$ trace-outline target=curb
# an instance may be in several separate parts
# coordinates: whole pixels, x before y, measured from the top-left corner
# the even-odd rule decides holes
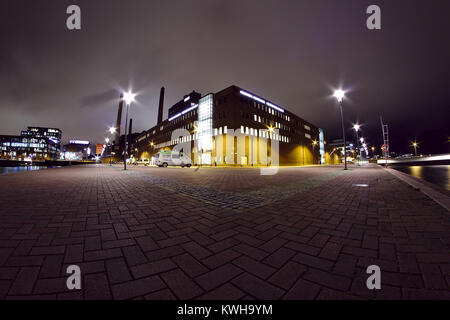
[[[411,186],[419,190],[437,203],[450,212],[450,197],[437,191],[430,187],[407,174],[396,170],[388,168],[383,168],[387,171],[401,180],[405,182]]]

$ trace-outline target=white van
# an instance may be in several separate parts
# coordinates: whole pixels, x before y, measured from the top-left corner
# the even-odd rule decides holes
[[[158,152],[155,156],[154,160],[156,165],[160,167],[175,166],[187,167],[191,167],[192,163],[192,161],[189,156],[186,155],[181,152],[173,152],[169,150],[165,150]]]

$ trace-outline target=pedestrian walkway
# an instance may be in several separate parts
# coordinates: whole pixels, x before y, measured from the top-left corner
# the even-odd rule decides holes
[[[282,168],[273,176],[260,176],[258,169],[208,168],[130,168],[126,173],[118,166],[88,165],[18,173],[0,176],[0,299],[432,299],[450,299],[450,217],[448,211],[421,192],[379,167],[353,167],[345,172],[337,167]],[[82,273],[82,289],[70,291],[66,285],[68,265],[79,265]],[[368,265],[378,265],[381,270],[381,290],[368,290],[366,284]]]

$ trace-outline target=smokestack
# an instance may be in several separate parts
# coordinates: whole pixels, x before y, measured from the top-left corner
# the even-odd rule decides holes
[[[166,88],[162,87],[160,93],[159,107],[158,112],[158,120],[157,124],[160,125],[158,124],[162,123],[163,111],[164,97],[165,93],[165,89]]]
[[[116,126],[116,130],[115,143],[118,144],[119,144],[121,127],[121,123],[123,104],[123,94],[120,94],[120,98],[118,110]]]

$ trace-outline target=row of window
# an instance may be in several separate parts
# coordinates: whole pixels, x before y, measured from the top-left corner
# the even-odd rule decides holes
[[[264,111],[270,114],[278,117],[285,120],[290,122],[291,121],[291,117],[290,116],[271,108],[264,104],[250,99],[241,99],[241,102],[245,102],[260,110]]]
[[[254,121],[257,122],[272,126],[272,125],[276,128],[282,129],[288,131],[290,131],[290,128],[287,126],[279,122],[275,121],[272,122],[271,120],[254,114]]]

